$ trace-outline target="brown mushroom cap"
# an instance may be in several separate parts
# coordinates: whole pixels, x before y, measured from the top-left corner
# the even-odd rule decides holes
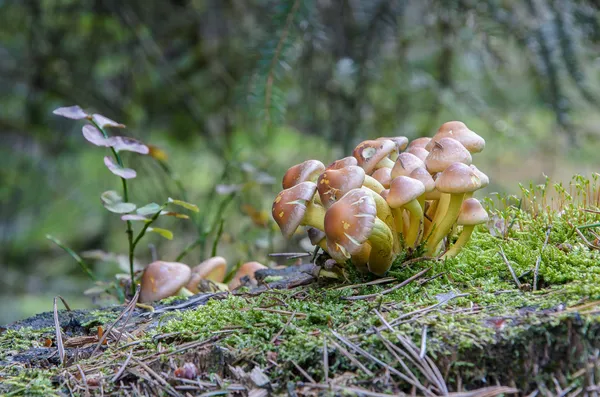
[[[177,294],[179,290],[187,284],[191,276],[191,269],[185,264],[174,262],[156,261],[149,264],[144,271],[141,281],[140,302],[149,302],[166,298]]]
[[[350,190],[361,187],[365,178],[365,171],[361,168],[357,166],[349,166],[344,168],[327,170],[321,174],[317,182],[317,188],[322,203],[325,208],[329,208],[333,203],[339,199]]]
[[[389,140],[393,141],[396,145],[396,150],[399,152],[407,147],[408,143],[408,138],[404,136],[398,136],[396,137],[381,137],[376,139],[379,140]]]
[[[393,141],[386,139],[381,140],[369,140],[361,142],[353,151],[353,155],[357,160],[358,165],[364,169],[366,173],[370,175],[377,167],[378,163],[388,157],[388,155],[396,149],[396,145]]]
[[[475,173],[479,178],[481,182],[481,187],[482,189],[488,186],[489,184],[489,177],[477,168],[475,165],[471,164],[470,167]]]
[[[373,172],[371,176],[383,185],[385,189],[389,188],[392,179],[391,177],[391,173],[392,169],[385,167],[381,168],[380,168]]]
[[[421,137],[415,139],[409,143],[407,147],[407,151],[414,148],[418,147],[425,148],[430,141],[431,141],[431,137]]]
[[[443,193],[457,194],[471,192],[479,189],[481,184],[479,179],[473,170],[468,166],[462,163],[457,163],[452,164],[441,173],[435,182],[436,189]]]
[[[408,176],[414,169],[418,168],[425,167],[424,163],[419,158],[412,154],[407,152],[404,152],[399,155],[392,170],[391,175],[392,179],[393,179],[399,176]]]
[[[191,269],[192,273],[189,281],[186,286],[187,289],[195,293],[199,292],[198,285],[201,280],[208,280],[221,283],[224,279],[226,274],[227,264],[226,259],[219,256],[215,256],[204,261]]]
[[[407,150],[405,153],[409,153],[412,154],[424,162],[428,155],[429,155],[429,151],[421,147],[415,147]]]
[[[228,286],[230,290],[234,290],[242,285],[242,278],[246,276],[252,281],[256,280],[255,276],[255,272],[262,269],[266,269],[267,267],[258,262],[252,261],[253,262],[248,262],[241,265],[230,282],[229,282]]]
[[[463,122],[457,121],[451,121],[445,123],[441,126],[436,134],[429,143],[426,148],[427,150],[431,150],[435,142],[443,138],[452,138],[458,141],[471,153],[477,153],[482,151],[485,146],[485,140],[479,135],[468,128]]]
[[[390,186],[389,193],[385,199],[391,208],[399,208],[421,196],[425,191],[425,186],[418,180],[403,176],[398,176],[400,177],[394,178]]]
[[[307,202],[313,199],[317,185],[312,182],[302,182],[290,188],[281,191],[275,199],[272,208],[272,214],[273,218],[279,226],[284,236],[289,239],[301,224],[307,209]]]
[[[325,217],[325,231],[327,238],[327,243],[328,253],[335,259],[340,262],[346,261],[352,255],[360,251],[362,245],[369,237],[374,226],[377,213],[375,202],[369,193],[361,189],[353,189],[347,193],[338,201],[333,204],[327,211]]]
[[[314,182],[325,169],[323,163],[317,160],[307,160],[288,169],[283,178],[282,185],[284,190],[290,188],[300,183],[308,181]]]
[[[326,167],[327,170],[332,169],[337,169],[344,168],[350,166],[357,166],[358,163],[355,157],[351,156],[349,156],[335,161]]]
[[[426,168],[431,173],[440,172],[444,170],[453,163],[458,162],[468,165],[472,162],[471,154],[465,148],[461,143],[454,139],[450,138],[442,138],[435,142],[425,161]]]
[[[307,231],[307,234],[310,241],[313,246],[317,246],[326,236],[324,232],[320,230],[313,227],[309,227]]]
[[[424,167],[420,167],[415,169],[410,173],[409,177],[417,180],[424,184],[425,189],[425,193],[432,192],[435,188],[435,182],[433,178],[429,173]]]
[[[463,201],[457,221],[457,225],[470,226],[481,224],[487,222],[489,218],[488,214],[481,204],[476,198],[470,198]]]

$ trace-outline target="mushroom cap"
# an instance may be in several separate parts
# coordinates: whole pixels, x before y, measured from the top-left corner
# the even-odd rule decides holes
[[[430,141],[431,141],[431,137],[419,137],[410,142],[407,147],[407,151],[414,148],[418,147],[425,148]]]
[[[468,166],[458,162],[451,165],[443,171],[435,181],[436,189],[443,193],[457,194],[471,192],[479,189],[481,184],[479,179],[472,169]]]
[[[389,140],[393,141],[396,145],[396,150],[399,152],[407,147],[408,143],[408,138],[404,136],[398,136],[396,137],[381,137],[376,139],[379,140]]]
[[[149,264],[144,271],[141,281],[140,302],[149,302],[166,298],[175,294],[183,287],[187,284],[191,276],[191,269],[186,265],[182,263],[160,261],[156,261]]]
[[[424,194],[425,190],[425,186],[419,180],[404,176],[400,176],[393,179],[390,187],[388,196],[386,198],[387,203],[392,208],[399,208]]]
[[[319,244],[326,236],[324,232],[316,228],[312,227],[308,228],[307,233],[309,239],[312,245],[315,246]]]
[[[351,156],[348,156],[335,161],[326,167],[327,170],[332,169],[337,169],[344,168],[350,166],[357,166],[358,163],[355,157]]]
[[[343,262],[352,255],[360,251],[362,245],[369,237],[374,226],[377,213],[375,202],[369,193],[361,189],[353,189],[347,193],[338,201],[333,204],[326,212],[324,225],[327,238],[327,250],[330,255],[339,262]]]
[[[384,139],[380,140],[367,140],[362,142],[354,149],[353,154],[357,161],[358,165],[364,169],[367,174],[371,174],[375,169],[378,163],[385,158],[391,153],[396,150],[396,144],[392,141],[388,139]]]
[[[408,153],[412,154],[420,159],[421,161],[425,161],[429,153],[430,152],[421,147],[414,147],[409,149],[404,153]]]
[[[391,177],[391,173],[392,169],[385,167],[384,167],[376,170],[375,170],[371,176],[383,185],[385,189],[389,188],[392,179]]]
[[[442,138],[435,142],[425,161],[426,168],[431,173],[440,172],[444,170],[453,163],[458,162],[470,165],[472,161],[471,155],[461,143],[454,139],[450,138]]]
[[[240,267],[236,272],[234,276],[230,282],[229,282],[228,286],[230,290],[236,289],[242,285],[242,278],[246,276],[251,280],[256,280],[255,276],[255,272],[262,269],[268,268],[259,262],[251,261],[252,262],[247,262],[240,266]]]
[[[386,199],[389,194],[389,187],[388,189],[384,189],[381,193],[380,191],[380,196],[385,199]]]
[[[481,224],[487,222],[489,218],[488,214],[481,204],[476,198],[470,198],[463,201],[457,221],[458,225],[468,226]]]
[[[361,167],[355,166],[349,166],[344,168],[327,170],[321,174],[317,182],[317,188],[322,203],[325,208],[329,208],[333,203],[339,199],[350,190],[361,187],[365,178],[365,172]]]
[[[468,128],[463,122],[457,121],[451,121],[443,124],[427,146],[426,149],[430,151],[435,142],[443,138],[452,138],[458,141],[471,153],[477,153],[482,151],[485,146],[485,140],[476,133]]]
[[[325,169],[323,163],[317,160],[307,160],[302,163],[293,166],[286,171],[282,181],[282,186],[284,190],[306,181],[310,181],[314,182]]]
[[[471,164],[470,167],[470,168],[474,170],[475,173],[479,178],[481,182],[481,188],[487,187],[489,184],[489,177],[477,168],[475,165]]]
[[[285,238],[290,238],[301,224],[307,209],[307,202],[313,199],[317,185],[312,182],[302,182],[292,187],[281,191],[274,200],[272,208],[272,214],[273,218],[279,226]]]
[[[425,189],[425,193],[432,192],[435,188],[435,182],[433,178],[429,173],[424,167],[420,167],[415,169],[410,173],[409,177],[413,179],[419,180],[424,185]]]
[[[226,275],[227,263],[225,258],[219,256],[215,256],[204,261],[191,269],[192,273],[189,281],[186,286],[187,289],[195,293],[199,292],[198,285],[202,279],[222,283]]]
[[[399,176],[408,176],[415,168],[425,167],[424,163],[416,156],[410,153],[404,152],[399,155],[397,159],[391,173],[392,178],[395,178]]]

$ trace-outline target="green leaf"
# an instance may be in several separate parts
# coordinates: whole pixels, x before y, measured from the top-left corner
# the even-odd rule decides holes
[[[189,216],[184,214],[179,213],[170,211],[161,211],[160,215],[163,216],[170,216],[175,217],[181,219],[189,219]]]
[[[76,106],[65,107],[61,107],[54,110],[53,114],[67,118],[76,120],[85,119],[89,117],[89,115],[83,111],[80,106],[74,105]]]
[[[190,210],[194,212],[199,212],[199,208],[195,205],[181,200],[175,200],[169,197],[168,202],[170,203],[184,208]]]
[[[107,191],[101,194],[101,199],[105,208],[111,212],[121,214],[129,213],[136,209],[136,205],[132,203],[125,203],[122,198],[117,192],[113,191]]]
[[[159,228],[155,228],[149,227],[147,230],[151,232],[153,232],[159,234],[163,237],[169,240],[172,240],[173,238],[173,234],[170,230]]]
[[[144,216],[153,215],[161,211],[163,207],[158,204],[154,203],[151,203],[137,209],[136,214]]]
[[[141,221],[148,222],[151,220],[145,217],[145,216],[133,214],[126,214],[128,215],[124,215],[120,218],[124,221]]]

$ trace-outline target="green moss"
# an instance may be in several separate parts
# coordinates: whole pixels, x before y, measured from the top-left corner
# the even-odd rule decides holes
[[[34,330],[28,327],[24,327],[17,330],[8,329],[1,333],[0,334],[0,362],[8,356],[18,352],[37,347],[42,347],[46,337],[53,338],[54,333],[54,329],[50,328],[47,328],[39,330]]]
[[[57,393],[56,388],[51,381],[52,371],[48,371],[35,369],[31,370],[23,370],[5,379],[0,382],[0,393],[4,396],[29,396],[33,397],[37,396],[44,397],[48,396],[50,397],[62,395]]]

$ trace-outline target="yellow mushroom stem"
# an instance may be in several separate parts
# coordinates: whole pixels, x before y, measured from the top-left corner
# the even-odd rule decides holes
[[[361,250],[351,256],[351,262],[360,272],[364,273],[368,273],[368,268],[367,263],[368,263],[371,251],[370,243],[366,242],[361,245]]]
[[[371,196],[374,200],[376,205],[377,211],[377,217],[385,223],[388,228],[392,231],[394,237],[393,240],[393,251],[398,253],[400,249],[399,245],[399,241],[394,232],[396,231],[395,217],[392,213],[392,211],[384,198],[379,194],[370,189],[366,188],[363,185],[363,190],[367,191]]]
[[[459,193],[457,194],[450,194],[450,200],[448,206],[443,218],[436,222],[435,223],[432,235],[427,241],[426,248],[427,255],[432,256],[436,253],[438,245],[447,233],[451,230],[452,226],[458,217],[463,199],[465,193]]]
[[[411,201],[403,206],[410,213],[409,227],[405,242],[408,247],[414,248],[417,242],[418,237],[420,232],[421,226],[423,219],[423,211],[421,206],[416,199]]]
[[[303,219],[301,225],[313,227],[319,230],[324,231],[324,226],[325,208],[315,203],[310,199],[306,204],[306,211]]]
[[[452,258],[456,256],[466,244],[469,240],[472,233],[474,229],[475,225],[465,225],[458,239],[454,245],[441,257],[443,259],[448,258]]]
[[[392,232],[388,226],[378,218],[375,218],[375,223],[368,241],[371,248],[368,267],[370,272],[380,276],[385,274],[391,266],[393,259],[393,251],[392,249],[394,237]]]
[[[371,190],[378,194],[380,194],[385,188],[379,181],[372,177],[368,175],[365,175],[365,178],[363,182],[363,186],[370,189]]]
[[[183,287],[173,296],[189,297],[193,296],[195,294],[185,287]]]
[[[388,157],[386,157],[379,161],[375,167],[375,169],[386,167],[389,168],[393,168],[395,164],[395,162]]]
[[[405,237],[406,233],[404,231],[404,213],[403,208],[396,208],[391,210],[394,218],[395,240],[397,240],[399,246],[402,245],[401,242],[405,242]]]

